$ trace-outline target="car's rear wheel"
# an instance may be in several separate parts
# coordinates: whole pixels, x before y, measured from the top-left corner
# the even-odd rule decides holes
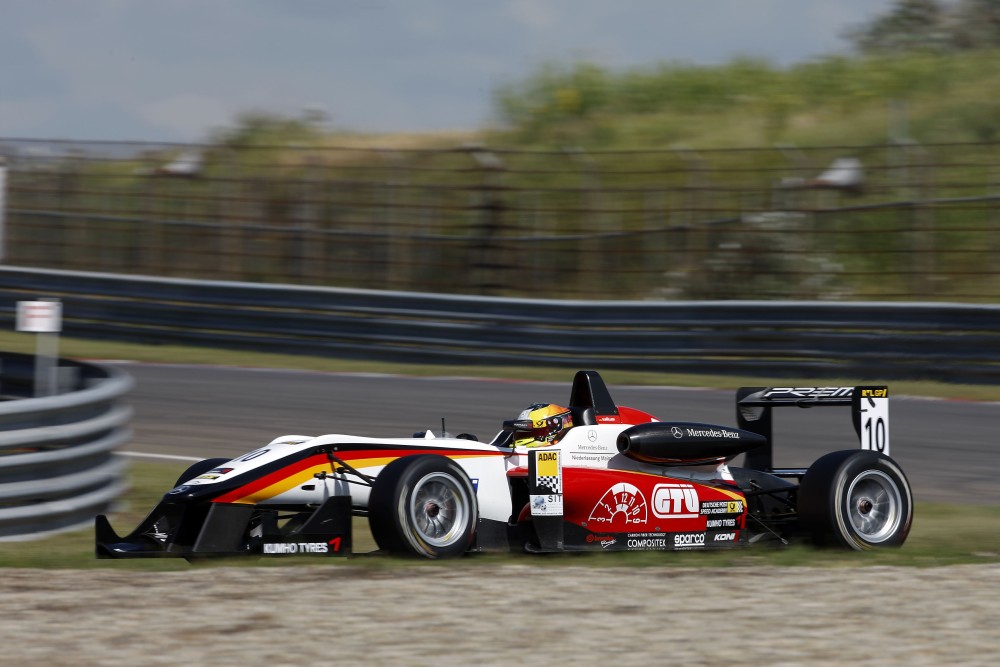
[[[397,459],[386,466],[376,479],[369,500],[369,522],[373,536],[380,549],[396,554],[421,556],[428,558],[443,558],[461,555],[472,545],[478,516],[478,509],[473,485],[464,470],[452,460],[439,455],[414,455]]]
[[[907,480],[899,466],[889,456],[873,451],[846,450],[830,453],[817,460],[806,472],[798,492],[798,510],[800,525],[818,545],[836,545],[857,550],[901,546],[907,538],[913,519],[912,493]]]

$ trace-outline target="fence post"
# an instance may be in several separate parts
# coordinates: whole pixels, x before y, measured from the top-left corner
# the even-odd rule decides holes
[[[810,165],[798,147],[792,144],[775,144],[774,148],[782,155],[791,168],[793,176],[778,183],[772,183],[770,187],[770,208],[786,212],[807,208],[802,195],[804,188],[800,185],[804,185],[808,174]]]
[[[381,181],[382,201],[372,205],[379,206],[384,215],[379,223],[385,234],[388,246],[388,260],[385,264],[384,284],[386,289],[404,290],[413,288],[417,283],[417,271],[415,267],[415,227],[404,220],[408,210],[404,208],[407,184],[407,175],[400,167],[402,159],[399,153],[386,148],[380,148],[375,151],[381,162],[387,167],[387,176]]]
[[[478,271],[480,278],[476,281],[479,295],[495,295],[510,287],[508,269],[509,269],[506,245],[503,238],[505,229],[501,176],[505,167],[503,161],[486,147],[479,145],[470,145],[465,148],[475,162],[482,175],[479,190],[482,196],[477,207],[480,213],[480,235],[478,247],[474,252],[473,269]]]
[[[925,299],[931,297],[934,290],[931,278],[935,266],[934,215],[933,206],[926,202],[933,196],[932,165],[930,153],[926,148],[915,141],[907,139],[896,142],[903,152],[911,203],[910,209],[912,222],[910,262],[910,279],[907,286],[910,298]],[[918,160],[914,166],[914,154]]]
[[[580,186],[585,213],[581,217],[589,221],[589,224],[570,229],[571,233],[578,234],[580,239],[577,243],[577,256],[587,258],[581,265],[592,264],[593,268],[588,271],[580,271],[574,276],[576,291],[591,296],[600,294],[603,288],[607,288],[609,272],[613,269],[613,258],[611,252],[602,252],[601,234],[622,229],[622,224],[614,226],[607,210],[616,206],[605,206],[608,194],[603,185],[599,164],[595,158],[579,147],[563,148],[563,151],[580,170]]]
[[[692,292],[698,295],[704,295],[704,287],[710,282],[703,267],[710,254],[711,234],[707,227],[700,219],[703,213],[702,198],[707,188],[705,184],[705,174],[708,170],[705,160],[691,148],[679,147],[672,150],[685,162],[688,177],[685,189],[686,200],[682,209],[682,225],[686,226],[686,241],[684,250],[687,257],[681,264],[685,276],[686,296],[690,297]]]

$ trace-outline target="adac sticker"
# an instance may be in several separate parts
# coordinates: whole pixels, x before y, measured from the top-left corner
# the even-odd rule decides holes
[[[540,490],[546,490],[554,494],[562,494],[562,486],[560,453],[557,449],[547,451],[539,451],[535,453],[536,459],[536,466],[535,483]]]

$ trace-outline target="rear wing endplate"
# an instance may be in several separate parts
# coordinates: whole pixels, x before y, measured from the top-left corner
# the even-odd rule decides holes
[[[737,416],[739,428],[757,433],[765,437],[767,443],[746,453],[746,467],[762,470],[773,470],[772,409],[778,407],[797,407],[802,408],[843,406],[851,408],[852,421],[862,449],[876,451],[889,455],[889,435],[888,390],[887,386],[857,386],[853,387],[743,387],[738,389],[736,398]]]

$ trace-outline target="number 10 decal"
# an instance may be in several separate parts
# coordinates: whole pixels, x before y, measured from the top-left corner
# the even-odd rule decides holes
[[[884,419],[881,416],[873,420],[870,416],[865,422],[866,441],[864,448],[878,451],[884,453],[887,447],[887,426]]]
[[[855,422],[862,449],[875,451],[889,455],[889,435],[888,392],[886,387],[856,387],[854,396]]]

